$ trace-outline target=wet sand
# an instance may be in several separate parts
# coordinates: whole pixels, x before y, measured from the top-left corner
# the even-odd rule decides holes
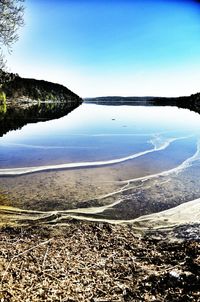
[[[148,154],[139,158],[130,160],[124,163],[87,169],[78,169],[55,171],[43,172],[15,177],[1,177],[0,182],[1,194],[6,196],[4,205],[16,206],[25,209],[43,210],[68,209],[83,206],[97,205],[102,204],[97,201],[101,196],[112,192],[118,190],[124,186],[122,182],[128,180],[155,174],[175,167],[183,162],[195,152],[196,145],[194,143],[194,148],[181,153],[178,158],[173,155],[177,148],[181,148],[182,142],[175,142],[166,150],[156,152],[156,155],[152,154]],[[103,203],[107,203],[111,202],[104,200]]]
[[[41,201],[30,203],[30,206],[24,207],[24,199],[22,199],[22,204],[17,207],[15,202],[13,209],[5,206],[13,206],[8,202],[1,205],[1,213],[2,223],[21,224],[63,224],[67,223],[69,219],[73,218],[81,220],[89,220],[116,223],[128,223],[135,224],[141,228],[152,228],[154,218],[154,226],[162,227],[166,228],[185,223],[194,221],[193,211],[199,220],[199,203],[198,199],[200,195],[200,188],[199,184],[200,174],[200,163],[197,161],[194,165],[187,169],[176,172],[168,175],[158,175],[152,178],[148,178],[132,182],[119,186],[120,182],[116,183],[112,193],[110,193],[110,182],[107,183],[109,193],[99,197],[98,199],[95,197],[89,201],[75,202],[74,206],[69,204],[63,207],[62,203],[55,204],[55,199],[50,203],[41,203]],[[175,208],[182,203],[188,214],[187,218],[182,219],[181,215],[185,216],[185,212],[181,214],[180,208]],[[171,208],[167,220],[163,211]],[[98,188],[102,193],[106,191],[106,187],[104,186]],[[174,215],[178,215],[180,219],[173,220]],[[42,174],[35,174],[31,177],[42,176]],[[156,213],[151,216],[147,216],[151,213]],[[193,206],[194,202],[196,206],[196,210]],[[159,220],[162,222],[160,226]]]
[[[109,221],[112,223],[116,223],[124,221],[129,221],[148,214],[159,212],[172,208],[185,202],[191,201],[200,197],[200,189],[199,183],[200,175],[198,163],[200,156],[200,144],[196,137],[180,137],[176,139],[165,140],[162,142],[159,137],[155,139],[155,150],[140,154],[133,155],[120,159],[114,159],[110,165],[108,161],[105,165],[100,162],[98,166],[83,168],[82,166],[71,169],[61,169],[50,171],[43,171],[35,173],[29,173],[24,175],[6,176],[0,178],[0,210],[3,221],[14,223],[16,219],[16,224],[31,222],[46,223],[63,223],[71,217],[82,220]],[[15,169],[10,171],[15,174]]]

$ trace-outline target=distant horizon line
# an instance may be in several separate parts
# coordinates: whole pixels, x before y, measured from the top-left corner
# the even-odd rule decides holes
[[[74,91],[75,90],[71,88],[67,88],[69,87],[63,83],[56,81],[45,80],[44,78],[30,77],[26,77],[20,76],[20,74],[10,71],[8,71],[8,73],[15,74],[21,78],[24,79],[31,79],[35,80],[48,82],[50,83],[57,84],[63,86],[79,96],[80,98],[85,99],[103,98],[115,97],[128,98],[173,98],[188,97],[194,94],[196,94],[200,93],[200,91],[195,92],[187,95],[169,96],[165,96],[157,95],[159,96],[153,95],[130,95],[126,96],[118,95],[110,95],[92,96],[80,96],[78,92]]]
[[[161,96],[145,95],[140,96],[136,95],[132,95],[126,96],[118,95],[114,95],[98,96],[86,97],[82,97],[80,98],[87,99],[104,98],[112,98],[110,97],[115,98],[172,98],[187,97],[192,95],[194,94],[190,94],[188,95],[172,96]],[[193,93],[196,94],[200,92],[195,92],[197,93]]]

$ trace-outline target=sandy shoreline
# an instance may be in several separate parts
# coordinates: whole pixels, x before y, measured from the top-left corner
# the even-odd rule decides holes
[[[102,218],[94,215],[102,212],[110,207],[112,208],[112,205],[108,206],[75,209],[63,211],[41,211],[23,210],[23,209],[5,206],[0,206],[0,213],[1,221],[0,226],[10,225],[13,226],[18,226],[41,225],[45,226],[54,224],[55,225],[66,225],[71,219],[75,219],[79,221],[86,221],[100,223],[109,223],[115,225],[130,225],[136,231],[142,232],[150,230],[173,229],[174,227],[178,227],[182,225],[187,225],[198,224],[200,220],[200,198],[184,203],[173,208],[156,213],[141,216],[135,219],[127,220],[120,220],[122,219],[115,220]]]
[[[51,171],[56,170],[70,169],[83,168],[107,166],[121,163],[152,153],[159,151],[165,150],[172,143],[179,140],[183,140],[191,137],[193,136],[184,136],[182,137],[165,139],[165,141],[161,143],[157,137],[151,139],[151,144],[154,148],[149,149],[122,157],[109,160],[94,161],[78,162],[67,163],[52,165],[40,166],[26,167],[10,168],[6,168],[0,169],[0,176],[13,176],[29,174],[39,172]],[[194,156],[199,153],[199,143],[197,143],[197,150],[195,154],[191,157],[193,159]]]

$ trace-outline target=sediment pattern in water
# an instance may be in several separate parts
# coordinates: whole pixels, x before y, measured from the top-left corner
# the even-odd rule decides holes
[[[20,225],[27,224],[66,224],[71,219],[89,220],[113,223],[117,224],[124,223],[130,223],[134,225],[136,229],[161,228],[169,228],[179,224],[188,223],[194,223],[199,221],[200,217],[200,191],[199,187],[200,167],[200,144],[197,140],[197,148],[195,153],[180,164],[174,168],[150,175],[129,179],[119,181],[120,188],[105,195],[96,197],[92,204],[99,204],[99,206],[90,206],[91,200],[85,201],[86,207],[74,208],[76,209],[46,211],[28,210],[7,206],[0,206],[2,224],[7,222]],[[146,216],[144,214],[146,209]]]

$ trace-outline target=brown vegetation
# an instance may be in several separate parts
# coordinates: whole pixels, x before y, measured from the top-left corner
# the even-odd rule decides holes
[[[198,234],[199,228],[193,229],[193,239],[169,241],[168,235],[162,233],[152,234],[145,237],[136,237],[131,226],[113,226],[106,224],[100,224],[77,222],[72,221],[66,227],[52,228],[34,228],[17,229],[5,228],[1,230],[0,243],[0,260],[1,279],[0,302],[9,301],[92,301],[96,302],[117,301],[200,301],[200,251],[200,244]],[[181,233],[185,233],[182,228]],[[177,232],[177,237],[181,232]]]

